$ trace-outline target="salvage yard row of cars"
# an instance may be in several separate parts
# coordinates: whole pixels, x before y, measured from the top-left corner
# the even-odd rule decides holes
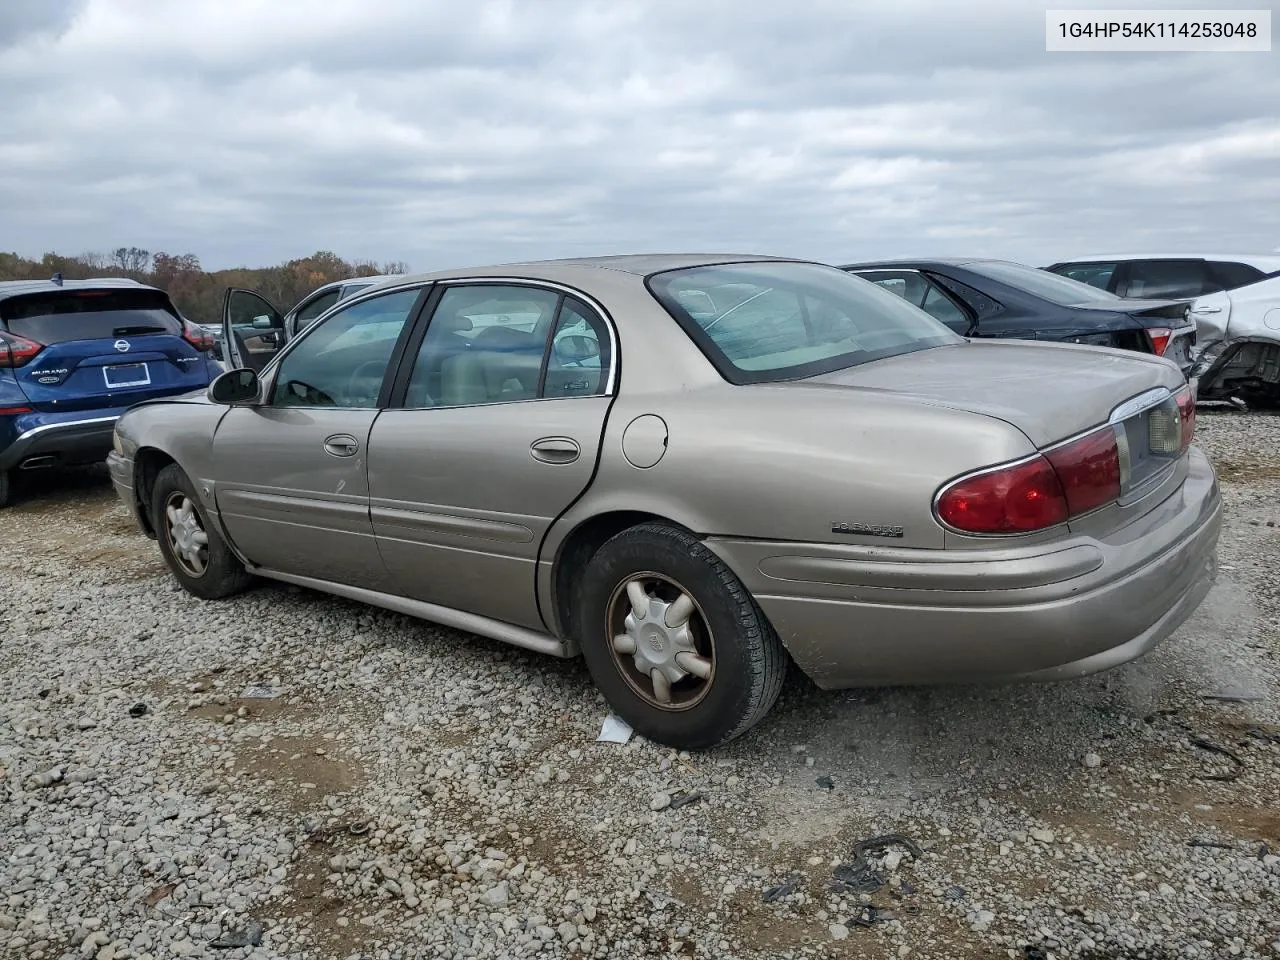
[[[227,369],[212,359],[213,336],[181,318],[162,292],[120,280],[0,285],[0,473],[106,456],[115,489],[186,591],[210,601],[237,593],[259,576],[356,599],[555,656],[581,656],[608,704],[646,738],[687,749],[713,748],[751,728],[773,705],[790,662],[824,688],[998,678],[1061,679],[1103,670],[1139,656],[1170,634],[1199,605],[1211,582],[1222,507],[1212,467],[1193,444],[1197,369],[1225,371],[1232,391],[1263,399],[1280,384],[1280,371],[1264,354],[1280,345],[1277,278],[1187,298],[1131,299],[1054,271],[989,260],[923,260],[831,265],[763,257],[652,255],[537,262],[383,278],[284,314],[251,290],[228,290],[220,340]],[[1200,329],[1209,328],[1217,351],[1206,369]]]

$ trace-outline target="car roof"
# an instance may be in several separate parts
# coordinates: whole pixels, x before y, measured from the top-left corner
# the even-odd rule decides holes
[[[1280,270],[1280,254],[1235,254],[1188,252],[1182,252],[1107,254],[1073,257],[1054,261],[1055,265],[1100,262],[1126,262],[1140,260],[1198,260],[1235,262],[1243,263],[1268,272]]]
[[[571,282],[583,280],[600,271],[609,271],[643,277],[670,270],[718,264],[757,262],[798,262],[791,258],[750,255],[716,254],[635,254],[531,261],[438,271],[397,277],[397,282],[406,283],[474,276],[507,276],[516,278]]]
[[[86,280],[65,280],[60,284],[50,280],[22,280],[0,281],[0,300],[27,294],[65,290],[137,289],[153,290],[163,292],[158,288],[127,278],[98,278]]]
[[[901,258],[861,262],[842,265],[840,269],[851,270],[907,268],[916,268],[930,266],[963,266],[976,263],[1013,262],[996,258],[962,257],[933,257],[929,258]]]

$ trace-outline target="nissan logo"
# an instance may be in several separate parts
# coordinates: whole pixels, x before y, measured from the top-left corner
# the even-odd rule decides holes
[[[122,339],[115,341],[113,346],[116,351],[121,353],[129,351],[130,345],[128,341]]]

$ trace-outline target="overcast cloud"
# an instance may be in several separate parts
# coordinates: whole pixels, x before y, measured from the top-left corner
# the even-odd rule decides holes
[[[207,268],[272,263],[326,248],[348,258],[401,259],[420,269],[537,257],[665,250],[760,252],[842,261],[882,256],[957,253],[1005,256],[1036,263],[1101,248],[1264,251],[1280,248],[1280,54],[1049,54],[1044,51],[1044,6],[1025,2],[951,3],[796,0],[498,0],[277,0],[0,0],[0,250],[75,253],[124,245],[198,254]]]

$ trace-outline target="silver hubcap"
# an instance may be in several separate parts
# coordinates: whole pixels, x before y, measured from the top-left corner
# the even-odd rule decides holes
[[[208,536],[202,525],[199,514],[193,501],[182,492],[175,492],[167,500],[165,510],[169,542],[173,555],[185,572],[196,577],[202,576],[207,566],[208,558]]]
[[[610,604],[611,649],[616,663],[630,684],[645,700],[662,709],[684,709],[701,700],[709,688],[714,669],[711,634],[700,609],[691,595],[672,579],[653,573],[643,573],[626,579],[616,588]]]

